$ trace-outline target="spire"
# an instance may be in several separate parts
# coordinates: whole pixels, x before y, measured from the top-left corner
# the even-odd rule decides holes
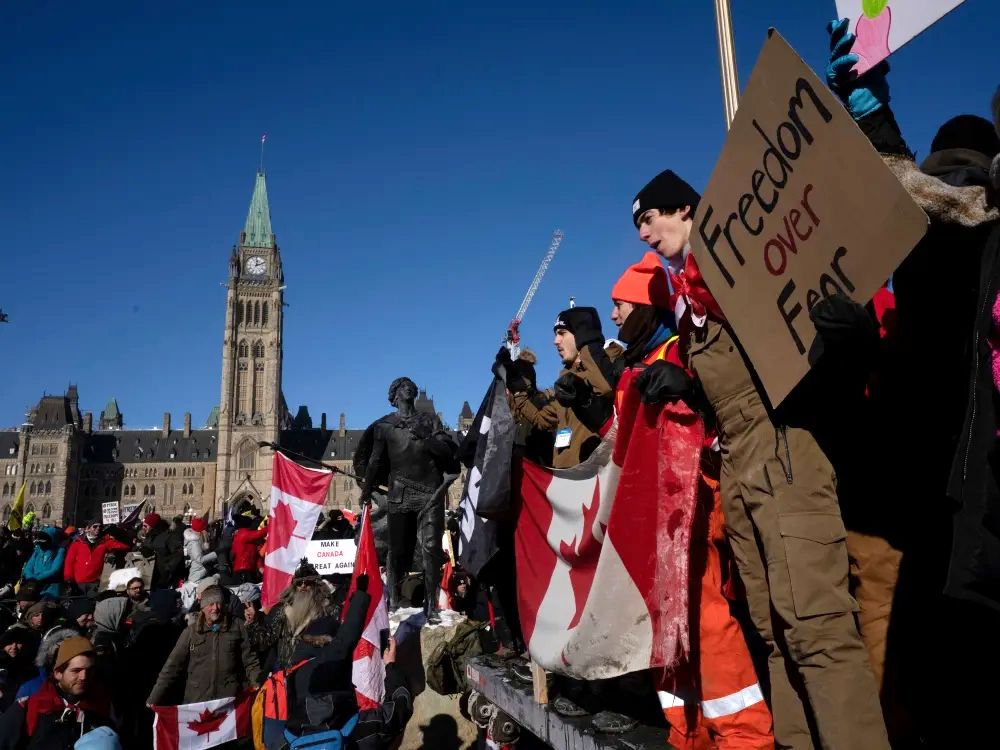
[[[245,247],[264,248],[272,248],[276,245],[271,226],[265,176],[262,172],[258,172],[246,222],[241,241],[241,245]]]

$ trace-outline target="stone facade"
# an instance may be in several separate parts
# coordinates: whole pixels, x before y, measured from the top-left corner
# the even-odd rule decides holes
[[[364,430],[348,429],[342,413],[337,429],[327,429],[325,413],[315,428],[304,405],[292,419],[281,389],[283,352],[284,280],[279,248],[271,228],[265,176],[258,173],[243,232],[230,257],[222,344],[221,399],[202,429],[192,429],[190,414],[186,414],[179,430],[165,413],[161,429],[129,430],[115,398],[108,401],[94,430],[92,413],[80,411],[78,390],[72,384],[62,396],[44,395],[20,427],[0,431],[0,516],[5,523],[20,487],[25,486],[25,511],[34,511],[42,522],[78,525],[89,518],[102,518],[102,505],[115,503],[122,515],[141,502],[164,517],[204,515],[219,516],[225,504],[249,500],[265,511],[270,493],[272,452],[257,442],[275,443],[351,474],[353,455]],[[360,490],[354,479],[338,473],[331,484],[326,505],[357,511]],[[418,409],[434,412],[433,400],[421,389],[417,402]],[[449,501],[454,508],[459,501],[462,479],[453,486]],[[459,418],[460,428],[471,421],[471,411],[466,403]],[[399,373],[387,373],[387,383]]]

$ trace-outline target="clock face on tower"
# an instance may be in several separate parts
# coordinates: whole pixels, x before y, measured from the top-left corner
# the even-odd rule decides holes
[[[267,269],[267,263],[263,258],[256,256],[249,258],[246,262],[245,268],[247,272],[252,275],[262,275],[266,273]]]

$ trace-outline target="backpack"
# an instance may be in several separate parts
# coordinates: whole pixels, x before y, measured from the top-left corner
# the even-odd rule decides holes
[[[329,729],[298,737],[285,729],[284,736],[290,750],[344,750],[346,746],[345,740],[354,730],[359,720],[359,714],[355,714],[341,729]]]
[[[437,645],[430,654],[425,671],[425,683],[439,694],[448,695],[463,692],[465,683],[465,663],[469,658],[480,655],[484,652],[480,635],[488,627],[486,623],[467,619],[458,625],[452,638]]]
[[[305,659],[283,670],[277,670],[265,679],[257,693],[251,710],[252,732],[255,750],[263,750],[279,741],[288,718],[288,681],[291,675],[310,660]]]

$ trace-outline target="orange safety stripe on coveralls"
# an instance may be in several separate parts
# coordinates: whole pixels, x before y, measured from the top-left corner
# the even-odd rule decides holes
[[[670,729],[668,741],[678,750],[771,750],[774,746],[771,714],[765,702],[741,628],[731,613],[728,601],[723,593],[722,550],[726,544],[719,486],[717,462],[704,453],[698,491],[698,510],[692,532],[689,605],[692,618],[697,617],[697,624],[691,623],[691,650],[689,662],[659,680],[657,694]],[[643,360],[646,366],[662,359],[683,368],[676,337],[672,337]]]

